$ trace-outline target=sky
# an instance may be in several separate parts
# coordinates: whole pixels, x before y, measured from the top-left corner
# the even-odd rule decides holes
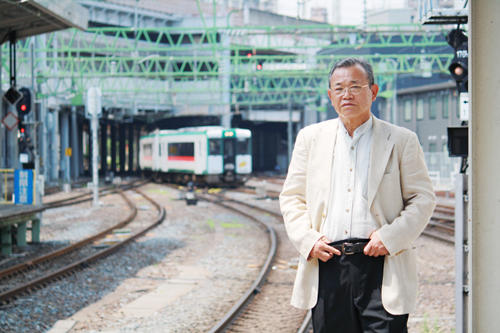
[[[335,7],[340,8],[339,24],[348,25],[358,25],[362,23],[363,17],[363,12],[364,0],[298,0],[305,3],[306,12],[311,7],[327,7],[330,14],[330,20],[333,20],[333,12]],[[396,8],[405,8],[407,1],[405,0],[366,0],[367,9]],[[296,17],[297,15],[297,0],[278,0],[278,13]]]

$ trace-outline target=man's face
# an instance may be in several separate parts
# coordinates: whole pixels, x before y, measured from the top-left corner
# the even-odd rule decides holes
[[[371,104],[376,98],[378,91],[378,86],[374,83],[370,89],[368,78],[364,69],[361,65],[357,64],[353,66],[337,68],[332,75],[330,83],[331,87],[328,91],[328,95],[331,101],[333,106],[341,119],[345,123],[364,121],[369,120]]]

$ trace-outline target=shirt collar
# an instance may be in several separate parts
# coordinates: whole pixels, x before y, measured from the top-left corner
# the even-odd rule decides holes
[[[369,118],[369,119],[359,126],[354,132],[352,138],[349,135],[342,121],[340,121],[341,127],[341,133],[343,134],[344,138],[350,139],[354,141],[358,141],[360,137],[371,130],[373,126],[373,122],[371,114]]]

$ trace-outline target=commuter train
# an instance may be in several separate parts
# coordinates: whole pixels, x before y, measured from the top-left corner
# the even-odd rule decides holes
[[[217,184],[237,185],[245,182],[249,177],[252,171],[251,130],[236,128],[225,128],[217,126],[207,126],[203,127],[192,127],[175,130],[157,130],[140,138],[139,166],[146,175],[153,175],[155,179],[179,183],[186,183],[190,181],[212,185]]]

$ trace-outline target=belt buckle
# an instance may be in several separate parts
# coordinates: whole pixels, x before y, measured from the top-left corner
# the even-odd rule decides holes
[[[354,246],[354,244],[349,242],[347,242],[342,244],[342,253],[346,255],[351,255],[355,254],[352,247]]]

